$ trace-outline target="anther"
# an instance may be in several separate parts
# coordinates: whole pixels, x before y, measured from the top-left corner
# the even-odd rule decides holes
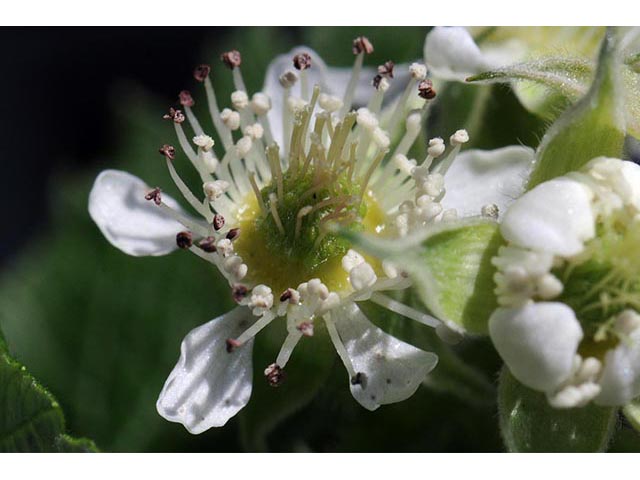
[[[215,237],[210,236],[203,239],[198,243],[198,246],[204,251],[208,253],[212,253],[216,252],[216,247],[215,245],[216,241]]]
[[[237,348],[241,346],[241,344],[237,341],[234,339],[230,338],[225,341],[226,345],[226,349],[227,353],[231,353]]]
[[[210,66],[206,64],[201,64],[197,66],[196,66],[193,73],[194,78],[199,82],[204,82],[205,80],[208,76],[211,70]]]
[[[488,205],[484,205],[481,209],[481,215],[485,217],[496,219],[498,218],[499,214],[499,210],[497,205],[493,204],[486,204]]]
[[[236,303],[240,303],[247,295],[249,291],[247,287],[241,284],[237,284],[232,287],[232,297]]]
[[[171,146],[172,145],[165,144],[158,150],[160,154],[164,155],[164,156],[170,160],[174,160],[176,152],[175,147]]]
[[[220,113],[220,117],[223,122],[229,129],[233,131],[237,130],[240,126],[240,117],[239,113],[228,108],[224,108]]]
[[[367,378],[365,373],[361,372],[357,372],[351,379],[351,384],[354,385],[361,385],[362,389],[366,388],[366,382]]]
[[[281,385],[285,381],[286,376],[283,370],[280,366],[275,363],[272,363],[265,369],[264,374],[270,386],[277,387]]]
[[[240,228],[233,228],[229,230],[226,236],[227,239],[231,241],[232,241],[239,237],[240,233]]]
[[[393,70],[395,65],[394,62],[389,60],[390,61],[387,61],[383,64],[378,66],[377,69],[379,75],[384,76],[389,78],[393,78]]]
[[[295,72],[289,70],[285,72],[278,78],[280,83],[283,88],[289,88],[293,86],[297,81],[298,77]]]
[[[299,303],[300,301],[300,293],[296,290],[292,288],[289,288],[283,292],[279,298],[281,302],[286,302],[287,300],[290,304],[294,305]]]
[[[212,182],[207,182],[203,184],[203,191],[209,201],[214,201],[225,193],[229,187],[229,183],[223,180],[216,180]]]
[[[259,92],[253,95],[251,101],[251,105],[252,109],[256,115],[265,115],[271,108],[271,101],[268,95],[263,93]]]
[[[412,63],[409,68],[410,73],[412,77],[413,78],[419,80],[423,80],[426,78],[427,74],[427,68],[424,64],[416,63]]]
[[[463,129],[459,130],[457,130],[450,138],[450,143],[455,146],[464,144],[465,143],[469,141],[469,136],[467,131]]]
[[[366,54],[371,54],[374,50],[373,46],[366,36],[359,36],[353,40],[352,49],[353,55],[357,55],[364,52]]]
[[[149,201],[153,200],[156,205],[160,205],[162,203],[161,196],[161,188],[157,187],[145,194],[145,199]]]
[[[190,92],[186,90],[182,90],[179,94],[179,101],[181,105],[187,107],[191,107],[195,105],[195,101],[194,101]]]
[[[296,327],[300,332],[301,332],[303,336],[310,337],[312,337],[314,333],[314,326],[313,322],[303,322]]]
[[[167,114],[164,115],[163,118],[168,120],[169,119],[173,121],[174,123],[179,124],[183,123],[185,121],[185,117],[183,113],[179,110],[172,108],[170,108]]]
[[[223,62],[228,68],[233,69],[240,66],[242,62],[242,60],[240,52],[236,50],[232,50],[222,54],[220,58]]]
[[[176,236],[176,243],[179,248],[183,249],[187,249],[191,247],[192,245],[192,236],[191,232],[185,231],[181,232],[179,232]]]
[[[249,99],[247,93],[241,90],[235,90],[231,95],[231,101],[233,105],[237,110],[241,110],[245,108],[249,105]]]
[[[428,100],[435,98],[436,94],[435,90],[433,89],[433,85],[430,79],[425,79],[420,82],[418,86],[418,91],[419,91],[418,95],[422,98]]]
[[[305,52],[298,54],[293,57],[293,63],[294,67],[298,70],[305,70],[311,68],[311,58],[309,54]]]
[[[218,231],[224,226],[225,222],[225,221],[224,217],[220,214],[216,214],[213,219],[213,225],[215,230]]]
[[[436,158],[443,154],[446,148],[443,139],[439,137],[436,137],[429,140],[428,144],[427,153],[434,158]]]

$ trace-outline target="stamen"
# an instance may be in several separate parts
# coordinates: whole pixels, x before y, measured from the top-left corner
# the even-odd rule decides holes
[[[171,178],[185,199],[197,212],[205,218],[208,223],[210,223],[213,217],[208,205],[205,205],[199,200],[195,196],[181,178],[177,172],[171,160],[167,157],[166,162]]]
[[[216,131],[221,140],[226,151],[227,151],[233,146],[233,139],[230,131],[223,122],[220,115],[220,111],[218,106],[214,88],[208,74],[204,79],[205,90],[210,114]]]
[[[274,146],[267,147],[266,152],[272,174],[272,177],[275,177],[277,186],[277,195],[280,200],[284,199],[283,186],[283,175],[281,165],[280,163],[279,148],[277,144],[273,145]]]
[[[380,164],[385,155],[389,151],[387,150],[380,149],[363,178],[361,182],[360,201],[361,202],[367,190],[368,184],[374,172]]]
[[[384,76],[382,77],[394,78],[393,71],[395,65],[394,62],[389,60],[390,61],[387,61],[383,64],[378,66],[377,70],[379,75]]]
[[[175,152],[175,147],[172,146],[167,144],[165,144],[157,151],[163,155],[169,160],[174,160],[176,151]]]
[[[162,202],[159,206],[164,212],[175,220],[180,223],[193,232],[195,232],[199,235],[204,237],[208,235],[209,233],[208,229],[200,224],[194,221],[185,215],[169,207],[166,203]]]
[[[203,183],[214,180],[211,175],[206,169],[194,151],[186,136],[181,124],[179,123],[174,123],[175,130],[182,148],[194,167],[198,172]]]
[[[266,378],[270,386],[274,387],[278,387],[283,383],[286,378],[286,374],[282,369],[277,363],[273,363],[266,368],[264,372]]]
[[[211,69],[210,65],[205,64],[201,64],[197,66],[196,66],[193,73],[194,78],[199,82],[204,82],[210,73]]]
[[[179,103],[184,107],[187,118],[192,128],[197,135],[204,135],[204,132],[191,108],[195,103],[192,97],[190,92],[186,90],[182,90],[179,94]]]
[[[293,351],[295,347],[301,339],[303,335],[298,329],[290,331],[285,340],[279,352],[275,362],[280,368],[284,368],[288,362]]]
[[[308,85],[308,81],[306,71],[308,69],[311,67],[311,58],[309,54],[304,52],[294,56],[293,60],[293,64],[296,69],[300,71],[301,89],[301,95],[304,100],[308,100],[309,96]]]
[[[351,379],[355,379],[358,373],[355,370],[351,362],[348,352],[347,352],[336,328],[334,322],[331,318],[331,314],[329,313],[324,317],[327,328],[328,331],[333,344],[345,367]]]
[[[252,338],[257,334],[272,321],[276,316],[270,311],[266,311],[262,317],[235,339],[239,344],[243,344]]]
[[[156,205],[160,205],[162,201],[161,198],[161,188],[157,187],[145,194],[145,199],[149,201],[153,200]]]
[[[222,215],[218,214],[216,214],[213,218],[212,223],[215,231],[219,231],[224,225],[225,223],[225,219]]]
[[[282,223],[277,210],[277,197],[275,193],[269,194],[270,211],[273,217],[277,227],[281,234],[285,236],[285,230]]]
[[[344,116],[351,108],[355,91],[362,68],[364,56],[373,52],[373,46],[366,37],[361,36],[354,39],[352,50],[356,56],[349,81],[345,90],[343,98],[343,105],[340,111],[340,116]]]
[[[181,249],[187,249],[191,247],[192,245],[192,236],[191,232],[185,231],[181,232],[179,232],[176,236],[176,242],[177,246]]]
[[[370,300],[384,307],[393,312],[423,324],[434,328],[441,324],[442,322],[436,318],[427,314],[414,309],[402,303],[388,297],[375,291],[371,296]]]
[[[232,287],[232,297],[236,303],[240,303],[247,295],[249,292],[248,288],[246,286],[239,284],[237,284]]]
[[[212,253],[216,252],[216,246],[215,248],[216,238],[214,237],[210,236],[201,240],[198,244],[199,248],[208,253]]]
[[[255,195],[263,215],[267,215],[267,210],[263,200],[255,178],[255,172],[249,172],[249,180],[253,191]]]
[[[433,88],[433,85],[430,79],[425,79],[420,82],[418,86],[418,96],[426,100],[430,100],[436,97],[436,92]]]

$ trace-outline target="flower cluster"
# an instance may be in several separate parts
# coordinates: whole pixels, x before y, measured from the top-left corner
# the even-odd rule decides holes
[[[517,200],[506,213],[500,230],[508,243],[493,261],[498,269],[496,276],[496,293],[501,306],[490,318],[490,333],[494,344],[515,377],[525,385],[546,393],[551,405],[558,408],[582,406],[593,400],[598,405],[625,405],[640,394],[640,257],[636,251],[640,236],[640,166],[630,162],[612,158],[599,157],[588,163],[584,169],[540,184]]]

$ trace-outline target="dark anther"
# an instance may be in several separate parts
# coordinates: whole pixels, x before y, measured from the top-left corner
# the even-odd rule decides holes
[[[378,74],[389,77],[389,78],[393,78],[393,73],[394,65],[395,65],[393,61],[387,61],[383,64],[378,66],[377,71],[378,69]]]
[[[195,105],[195,101],[194,101],[190,92],[186,90],[182,90],[179,94],[179,101],[181,105],[187,107],[191,107]]]
[[[284,381],[286,377],[285,373],[281,367],[277,364],[273,363],[266,368],[264,372],[266,378],[270,386],[277,387],[281,385]]]
[[[178,247],[182,249],[187,249],[192,246],[192,236],[191,232],[185,231],[181,232],[179,232],[176,236],[176,242]]]
[[[211,70],[210,66],[206,64],[201,64],[197,66],[196,66],[194,70],[193,75],[196,80],[203,83],[208,76]]]
[[[242,301],[246,296],[248,292],[248,288],[246,286],[239,284],[232,286],[232,296],[234,300],[238,303]]]
[[[226,238],[231,241],[235,240],[240,234],[240,228],[231,228],[227,233]]]
[[[361,36],[353,40],[352,50],[354,55],[359,54],[363,52],[367,54],[371,54],[374,50],[373,46],[367,37]]]
[[[362,389],[366,388],[366,383],[367,377],[366,379],[366,374],[362,372],[357,372],[351,379],[351,384],[354,385],[361,385]]]
[[[226,52],[221,55],[221,59],[228,68],[233,69],[240,66],[242,61],[241,55],[239,51],[235,50],[230,51]]]
[[[185,121],[185,117],[183,113],[179,110],[172,108],[170,108],[168,113],[163,116],[164,119],[169,119],[173,121],[178,124],[182,123]]]
[[[213,225],[215,230],[218,231],[224,226],[225,222],[225,220],[223,216],[219,214],[216,214],[213,219]]]
[[[287,301],[292,297],[292,293],[291,289],[287,289],[281,294],[280,298],[279,298],[281,302],[283,302]]]
[[[157,187],[145,194],[145,199],[149,201],[153,200],[153,201],[156,205],[160,205],[162,201],[161,198],[161,188]]]
[[[165,144],[158,150],[159,152],[160,153],[170,160],[174,160],[176,152],[175,147],[171,146],[172,145]]]
[[[210,237],[203,238],[198,244],[198,246],[204,251],[208,253],[211,253],[216,252],[216,247],[215,245],[216,241],[215,237]]]
[[[307,69],[311,67],[311,57],[307,52],[298,54],[293,57],[293,63],[294,67],[298,70],[303,70]]]
[[[437,95],[433,87],[431,80],[425,79],[419,83],[418,88],[420,97],[428,100],[432,99]]]
[[[242,345],[236,340],[230,338],[226,340],[226,352],[231,353],[237,348]]]
[[[303,323],[299,324],[296,328],[301,332],[303,336],[310,337],[312,337],[314,333],[314,326],[313,322],[301,322]]]
[[[382,75],[378,74],[373,78],[372,83],[372,84],[376,90],[378,89],[383,78]]]

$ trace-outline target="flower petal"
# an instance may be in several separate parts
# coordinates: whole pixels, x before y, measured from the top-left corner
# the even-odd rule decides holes
[[[233,310],[189,332],[182,342],[180,359],[170,374],[161,392],[156,405],[158,413],[167,420],[183,424],[190,433],[199,434],[213,427],[222,426],[248,403],[252,390],[252,359],[253,339],[229,354],[226,349],[226,339],[238,337],[255,319],[247,307],[238,307]]]
[[[125,253],[135,256],[155,256],[167,254],[176,249],[176,234],[185,229],[182,225],[166,215],[151,201],[145,200],[145,193],[151,189],[141,179],[124,171],[112,170],[105,170],[98,175],[90,192],[88,208],[91,217],[111,244]],[[162,195],[163,202],[175,209],[180,210],[176,201],[166,195]]]
[[[607,406],[624,406],[636,397],[640,396],[640,330],[636,330],[629,338],[624,340],[614,349],[608,352],[605,357],[603,370],[599,382],[602,389],[600,394],[595,400],[596,404]]]
[[[428,373],[436,366],[438,358],[435,354],[418,349],[387,334],[370,322],[355,303],[350,303],[333,314],[336,328],[344,344],[347,353],[355,371],[362,374],[362,381],[358,384],[351,383],[350,387],[353,396],[362,406],[372,411],[382,405],[402,401],[413,395]]]
[[[463,81],[468,77],[474,74],[479,73],[490,68],[490,64],[474,41],[469,32],[464,27],[435,27],[427,34],[424,47],[425,60],[433,76],[445,80],[452,80]]]
[[[581,252],[585,242],[595,236],[595,220],[591,205],[592,192],[583,184],[565,177],[560,177],[543,183],[526,193],[511,206],[504,216],[501,226],[501,233],[505,239],[520,246],[563,256],[571,256]]]
[[[523,384],[540,391],[551,391],[563,382],[571,374],[574,358],[583,335],[582,329],[572,309],[563,303],[555,302],[544,302],[534,303],[530,302],[522,307],[512,308],[498,308],[492,315],[489,321],[490,336],[497,350],[514,376]]]
[[[478,150],[467,150],[458,155],[445,175],[445,183],[446,193],[442,201],[444,209],[455,208],[461,216],[479,215],[482,206],[489,204],[495,204],[498,208],[500,213],[504,213],[512,202],[522,194],[534,159],[534,152],[532,148],[517,146],[511,146],[488,151]]]

